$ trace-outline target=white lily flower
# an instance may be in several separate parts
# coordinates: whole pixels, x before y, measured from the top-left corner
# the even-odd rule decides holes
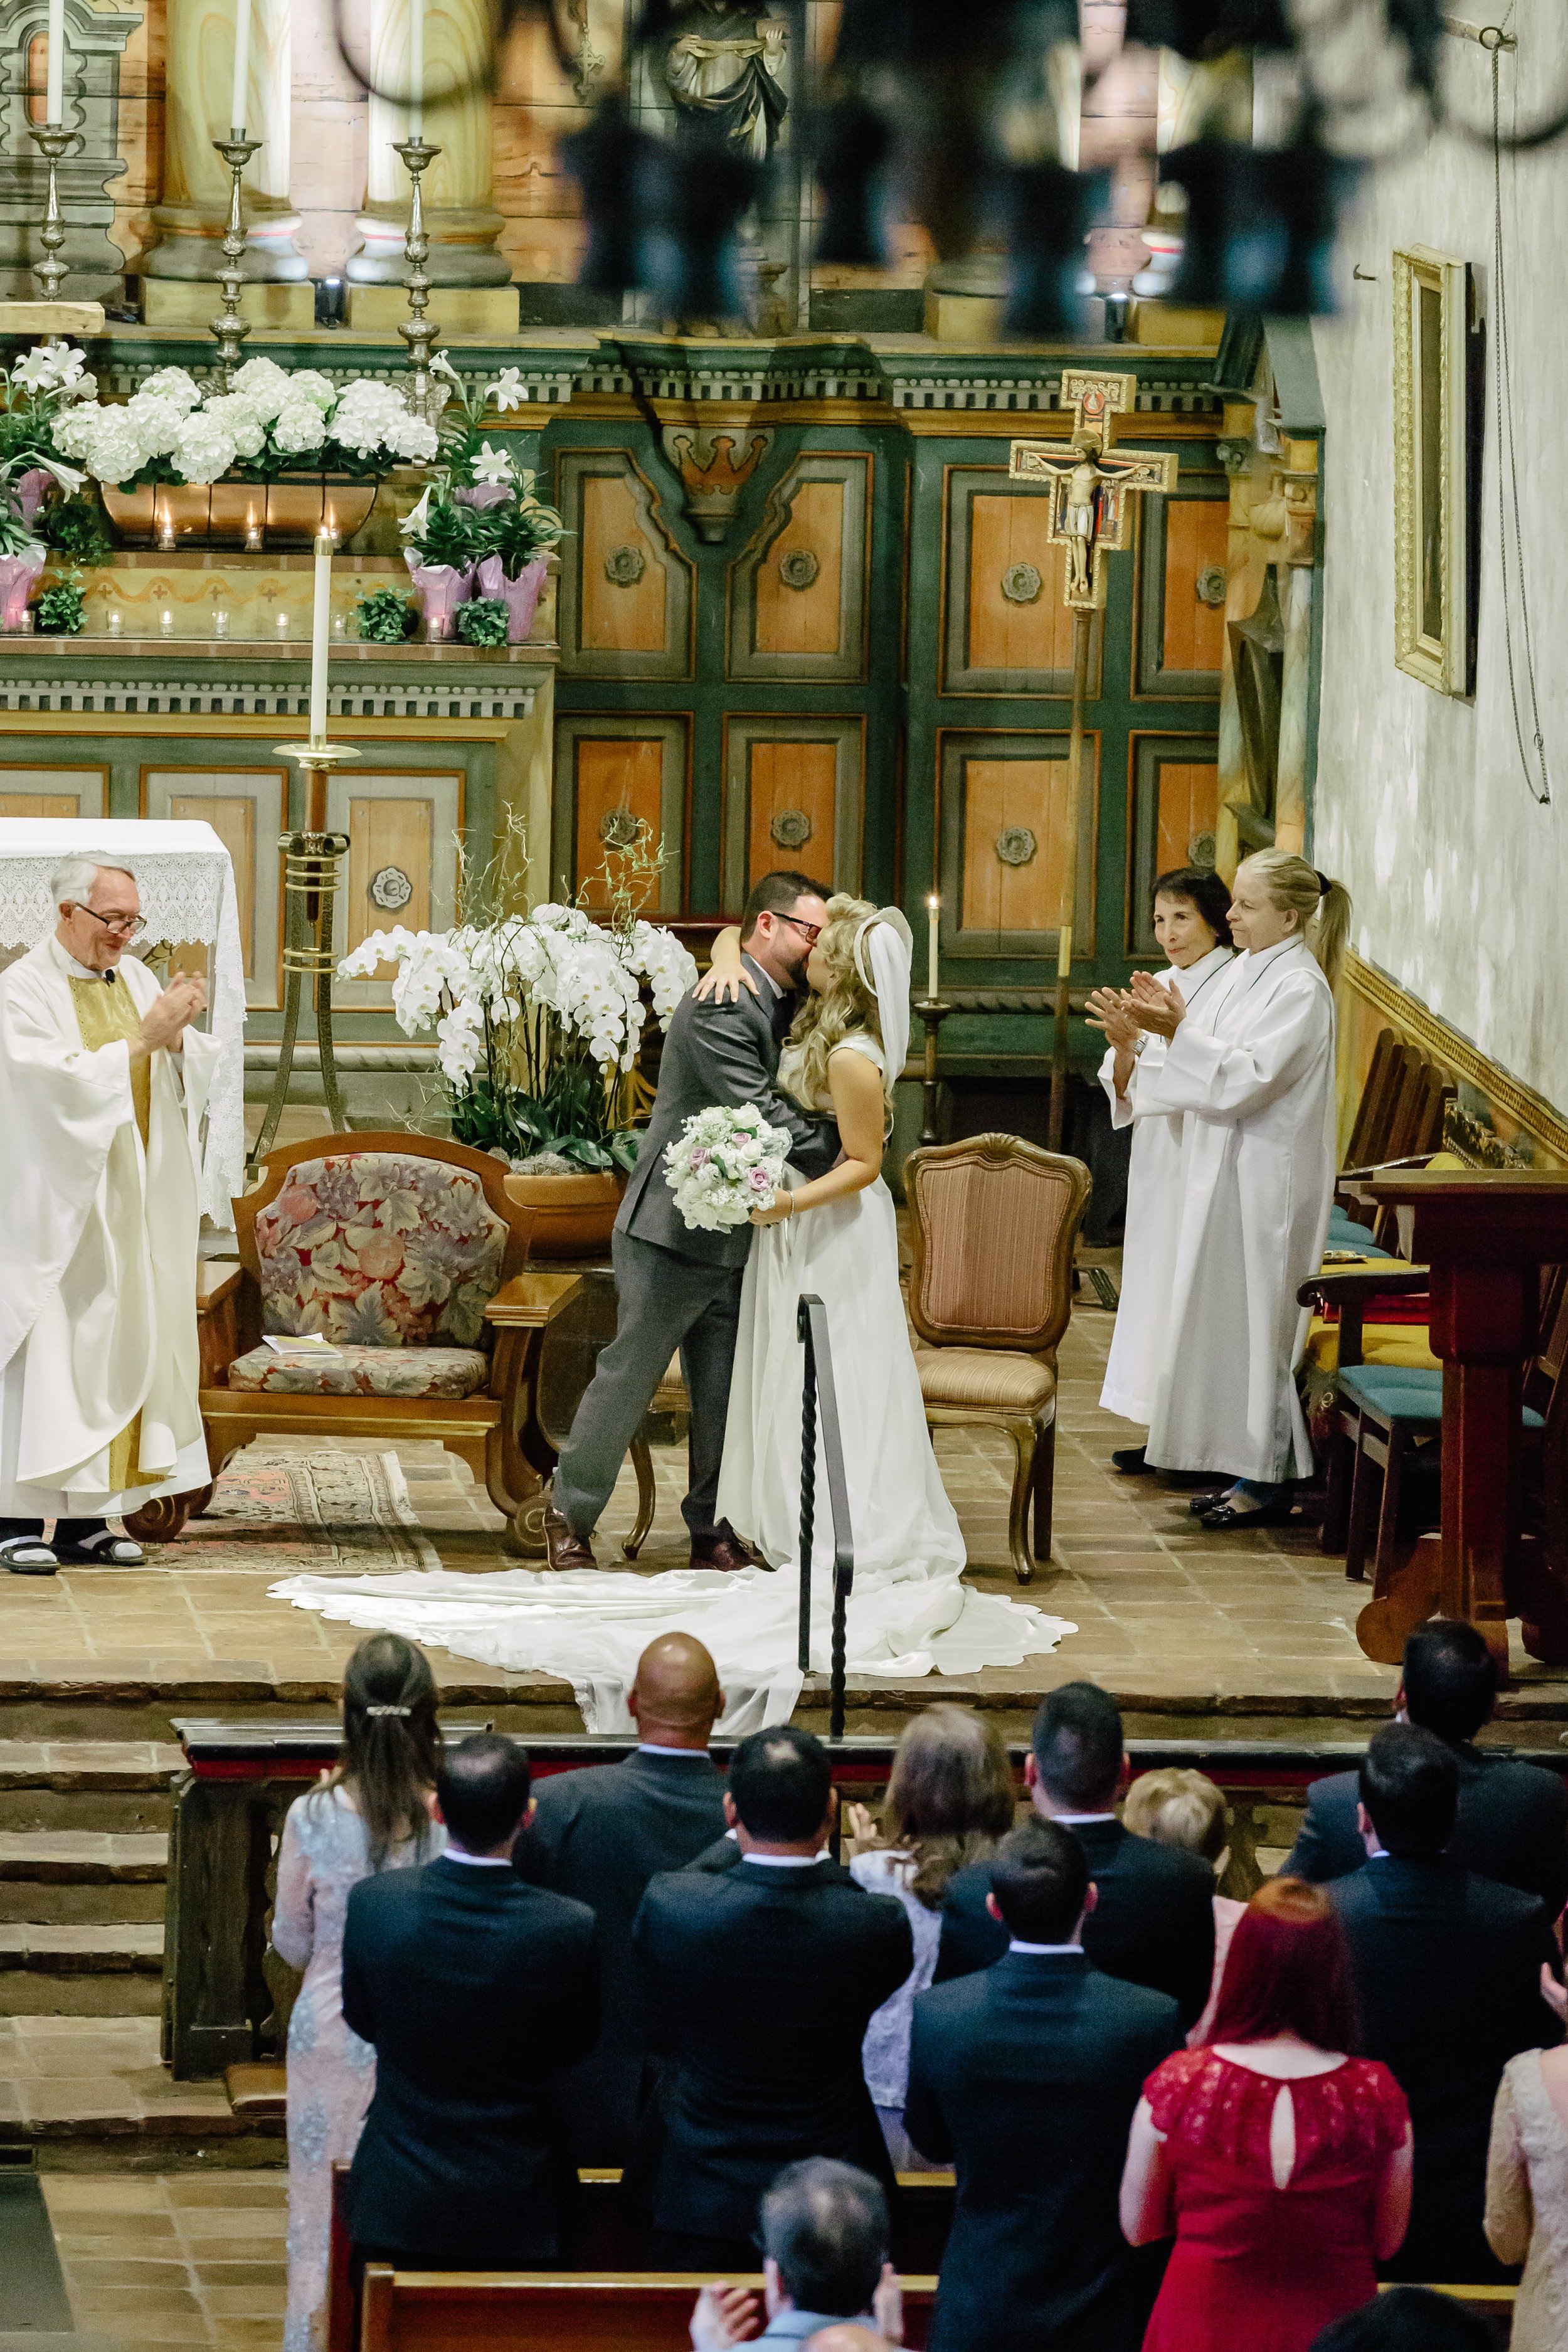
[[[515,470],[510,455],[503,449],[494,449],[487,440],[481,446],[480,452],[472,459],[472,469],[476,483],[491,484],[507,482],[513,478]]]
[[[516,366],[506,368],[488,389],[489,396],[501,414],[528,403],[530,394]]]

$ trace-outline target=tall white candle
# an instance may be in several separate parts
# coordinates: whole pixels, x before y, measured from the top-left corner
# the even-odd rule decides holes
[[[248,76],[251,0],[236,0],[235,38],[229,123],[236,136],[243,136],[247,125],[248,104]]]
[[[49,0],[47,17],[47,51],[46,122],[49,127],[63,123],[63,76],[65,47],[64,25],[64,0]]]
[[[423,139],[423,115],[425,90],[425,0],[408,0],[411,16],[410,51],[410,138],[416,140]]]
[[[934,894],[928,898],[928,973],[927,1000],[933,1003],[938,1001],[940,898]]]
[[[315,561],[310,691],[310,740],[314,745],[326,741],[331,571],[334,542],[328,530],[319,531],[314,543]]]

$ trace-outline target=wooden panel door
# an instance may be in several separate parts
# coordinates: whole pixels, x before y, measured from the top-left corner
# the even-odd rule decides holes
[[[1063,603],[1065,551],[1047,539],[1049,495],[1035,485],[1009,482],[1005,466],[957,466],[947,468],[942,685],[945,693],[1070,696],[1073,617]],[[1097,615],[1090,655],[1091,693],[1099,690],[1100,627]]]
[[[1212,733],[1143,735],[1133,737],[1130,767],[1129,828],[1131,850],[1126,950],[1132,956],[1146,957],[1159,954],[1152,929],[1152,892],[1158,875],[1184,866],[1213,867],[1218,803],[1217,737]]]
[[[647,914],[679,912],[682,904],[688,726],[683,717],[563,714],[556,723],[553,828],[554,896],[602,913],[609,905],[609,861],[621,850],[662,854],[663,862],[645,904]]]
[[[988,959],[1046,955],[1054,949],[1067,855],[1067,737],[979,730],[945,733],[940,743],[941,940],[942,955]],[[1096,833],[1098,740],[1086,739],[1079,831],[1079,856],[1073,944],[1088,958],[1094,956],[1094,844]]]
[[[813,451],[787,468],[768,500],[761,527],[731,572],[729,671],[731,677],[798,680],[860,678],[866,667],[868,521],[872,459],[861,454]]]
[[[331,776],[327,794],[327,825],[351,837],[334,910],[334,945],[343,957],[377,929],[446,929],[458,919],[458,845],[463,821],[463,779],[460,773],[408,772]],[[394,968],[384,964],[370,982],[334,982],[333,1000],[350,1010],[391,1007]]]
[[[104,817],[107,791],[107,771],[101,768],[64,768],[19,765],[0,765],[0,819],[96,820]]]
[[[288,780],[286,771],[148,769],[142,777],[142,812],[150,818],[197,820],[209,824],[228,849],[235,876],[247,1010],[278,1010],[282,1003],[283,856],[278,845],[286,823]]]
[[[563,674],[627,679],[685,677],[691,669],[691,567],[662,526],[652,485],[626,450],[574,448],[562,453],[557,468],[557,499],[570,534],[562,543],[557,614]]]
[[[811,875],[833,891],[858,892],[861,887],[864,776],[864,721],[858,717],[813,719],[746,715],[729,719],[726,728],[724,825],[724,897],[727,907],[739,908],[753,883],[769,870],[787,866]]]
[[[1217,696],[1225,644],[1225,610],[1229,521],[1228,495],[1215,487],[1139,502],[1139,629],[1134,692],[1140,697],[1213,699]]]

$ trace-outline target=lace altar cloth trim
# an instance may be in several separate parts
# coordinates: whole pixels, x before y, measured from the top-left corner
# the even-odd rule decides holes
[[[148,941],[195,942],[214,946],[212,998],[207,1024],[222,1048],[207,1108],[202,1179],[202,1207],[215,1223],[225,1230],[233,1226],[232,1197],[243,1188],[245,980],[237,896],[230,856],[216,832],[204,822],[16,819],[0,825],[0,950],[32,947],[54,927],[48,877],[65,856],[98,853],[124,859],[136,877]]]

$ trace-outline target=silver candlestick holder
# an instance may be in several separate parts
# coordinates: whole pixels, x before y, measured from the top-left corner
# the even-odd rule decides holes
[[[45,300],[53,301],[59,298],[59,287],[69,268],[57,257],[66,241],[66,232],[58,204],[58,165],[66,154],[79,142],[79,134],[57,125],[28,125],[29,134],[47,162],[47,193],[45,215],[39,236],[45,257],[33,270],[42,284]]]
[[[429,253],[429,242],[425,233],[421,182],[424,173],[441,149],[426,142],[422,135],[395,144],[395,150],[404,161],[411,180],[411,208],[404,247],[409,272],[405,281],[409,301],[409,317],[399,324],[399,332],[406,345],[411,367],[407,403],[411,415],[426,420],[429,404],[431,348],[439,329],[426,317],[430,284],[424,267]]]
[[[243,342],[250,329],[240,314],[246,247],[242,198],[242,175],[246,165],[263,142],[247,139],[241,127],[231,128],[228,139],[211,142],[231,173],[231,194],[228,218],[222,247],[226,263],[218,277],[223,290],[221,312],[208,323],[219,345],[217,369],[224,391],[228,391],[230,373],[241,361]]]

